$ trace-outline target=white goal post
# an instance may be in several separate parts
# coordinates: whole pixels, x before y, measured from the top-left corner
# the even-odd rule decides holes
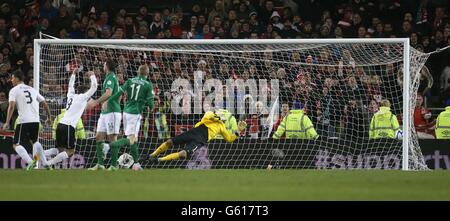
[[[58,100],[63,100],[66,93],[64,87],[52,88],[52,98],[49,98],[49,84],[43,82],[53,78],[52,83],[61,84],[68,80],[69,75],[58,72],[64,68],[53,66],[62,65],[69,65],[73,59],[78,66],[80,61],[85,70],[99,68],[97,60],[101,61],[99,53],[104,53],[124,65],[126,79],[135,73],[136,57],[143,59],[148,63],[157,63],[161,77],[160,81],[166,87],[159,87],[161,97],[167,92],[172,93],[174,79],[164,78],[172,75],[182,79],[185,70],[197,70],[198,60],[206,60],[209,72],[221,73],[223,62],[233,71],[226,72],[238,79],[253,65],[258,69],[259,79],[272,79],[281,69],[286,75],[298,77],[293,82],[304,76],[304,72],[308,72],[309,81],[319,82],[327,87],[326,77],[310,80],[318,73],[322,74],[321,69],[331,70],[339,76],[333,85],[340,91],[333,102],[340,104],[340,97],[351,96],[365,101],[361,106],[364,110],[368,110],[372,100],[364,97],[368,92],[360,95],[350,94],[343,84],[360,69],[369,77],[377,75],[382,79],[388,66],[394,66],[397,71],[395,81],[384,81],[385,88],[397,88],[399,83],[403,89],[390,97],[382,96],[395,104],[395,99],[402,99],[395,105],[401,105],[402,109],[393,114],[401,115],[402,135],[401,147],[383,142],[374,142],[369,144],[367,139],[360,138],[353,134],[346,136],[344,131],[356,132],[363,125],[351,125],[350,120],[337,120],[332,131],[338,135],[329,135],[327,140],[323,135],[317,143],[326,149],[327,153],[336,154],[327,158],[327,163],[323,168],[367,168],[363,166],[388,169],[397,168],[387,159],[386,165],[378,166],[383,160],[375,160],[375,166],[364,156],[401,155],[401,166],[397,169],[408,170],[416,170],[427,169],[418,142],[413,123],[413,113],[420,72],[428,56],[410,47],[409,38],[367,38],[361,39],[238,39],[184,40],[138,39],[123,40],[81,39],[34,39],[34,87],[47,99],[53,99],[57,104],[52,109],[54,116],[58,115],[61,106]],[[236,152],[219,150],[228,147],[220,143],[214,151],[221,156],[208,156],[212,160],[221,165],[212,168],[261,168],[272,163],[267,156],[253,149]],[[290,140],[281,140],[260,141],[267,144],[265,148],[272,150],[274,146],[284,150],[283,159],[286,163],[279,168],[322,168],[308,161],[317,159],[317,151],[304,152],[305,156],[294,151],[308,148],[312,141]],[[295,86],[282,97],[291,98],[290,94],[294,93],[294,100],[301,100],[302,105],[309,104],[309,112],[315,112],[310,103],[317,100],[319,108],[323,108],[322,89],[310,90],[311,95],[305,100],[295,98],[295,90],[299,90],[300,82],[289,83]],[[82,148],[93,143],[88,141],[78,145],[76,151],[86,151],[84,155],[85,161],[95,161],[95,148],[88,151]],[[142,144],[147,149],[141,151],[141,156],[147,154],[163,141],[158,139]],[[259,143],[258,139],[240,138],[235,145]],[[366,142],[363,150],[350,149],[344,151],[348,144],[361,145],[357,142]],[[339,113],[344,113],[350,106],[344,103],[341,111],[330,114],[331,118],[342,118]],[[182,71],[180,76],[171,72],[176,69],[171,66],[175,63],[181,63]],[[45,149],[53,147],[54,141],[48,137],[43,143]],[[84,50],[93,54],[80,59],[76,54]],[[166,164],[162,167],[183,167],[184,163]],[[226,162],[231,156],[248,162]],[[314,119],[323,120],[325,116],[322,109]],[[281,113],[281,99],[276,111],[277,118]],[[228,76],[219,76],[221,82],[227,82]],[[155,52],[161,53],[163,58],[152,57]],[[321,60],[321,53],[325,53],[328,60]],[[289,72],[288,67],[296,66],[295,72]],[[166,74],[161,67],[168,67],[170,74]],[[207,109],[203,103],[200,108],[202,113]],[[195,80],[192,98],[195,103]],[[175,116],[176,120],[184,119],[181,114]],[[356,159],[356,153],[364,155],[361,159]],[[355,126],[355,129],[350,129],[342,124]],[[190,124],[195,124],[194,120],[185,119]],[[350,61],[345,56],[345,50],[350,56]],[[164,58],[165,53],[170,54],[171,58]],[[161,91],[171,86],[171,91]],[[273,133],[277,128],[273,128],[267,135]],[[253,156],[241,157],[241,153]],[[304,61],[311,56],[312,62]],[[384,149],[375,145],[389,146]],[[45,125],[46,132],[52,129]],[[271,86],[266,87],[273,90],[277,87]],[[257,90],[263,90],[260,83]],[[298,55],[301,59],[290,58]],[[187,71],[186,75],[192,75],[191,71]],[[367,91],[373,90],[369,84]],[[289,156],[290,150],[295,156]],[[189,64],[182,64],[189,59]],[[320,128],[316,128],[321,135]],[[260,67],[265,69],[259,72]],[[101,81],[98,88],[101,90]]]

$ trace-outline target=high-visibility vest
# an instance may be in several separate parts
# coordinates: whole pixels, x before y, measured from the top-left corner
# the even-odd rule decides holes
[[[374,115],[371,121],[369,133],[369,138],[371,139],[388,138],[392,138],[392,139],[396,138],[396,134],[400,129],[398,121],[396,116],[395,115],[391,113],[390,108],[386,107],[380,107],[380,111],[374,114]]]
[[[435,128],[436,138],[439,139],[450,139],[450,106],[447,106],[444,111],[440,113],[436,121],[436,130]]]
[[[273,136],[273,138],[278,139],[286,132],[286,139],[314,139],[318,137],[318,135],[309,117],[305,114],[303,110],[291,110],[283,119]]]

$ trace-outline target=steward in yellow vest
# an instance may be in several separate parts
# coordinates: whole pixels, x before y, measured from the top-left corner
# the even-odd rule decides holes
[[[450,101],[449,104],[445,109],[445,111],[441,112],[437,118],[436,125],[435,134],[436,132],[436,138],[439,139],[450,139]]]
[[[319,137],[316,131],[312,122],[301,107],[297,106],[295,110],[290,110],[286,116],[285,116],[275,132],[272,137],[275,139],[280,139],[283,134],[286,133],[286,139],[315,139]]]
[[[388,138],[395,139],[397,134],[400,130],[399,124],[396,115],[392,114],[390,110],[390,102],[387,100],[382,100],[380,106],[380,110],[373,115],[370,125],[369,134],[369,138],[372,139]]]

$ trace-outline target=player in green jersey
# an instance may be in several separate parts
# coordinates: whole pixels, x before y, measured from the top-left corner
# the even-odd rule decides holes
[[[109,99],[111,100],[117,99],[122,93],[126,92],[127,98],[123,113],[123,125],[126,138],[123,138],[111,143],[111,167],[107,170],[118,170],[117,162],[119,149],[123,146],[131,146],[131,153],[134,163],[132,167],[133,170],[140,170],[142,169],[139,163],[138,147],[137,140],[139,132],[141,120],[141,116],[146,106],[148,106],[150,112],[153,109],[154,101],[153,87],[151,82],[147,80],[149,72],[149,67],[146,65],[141,65],[138,70],[138,76],[128,80],[119,88],[118,92],[112,95]]]
[[[109,99],[111,95],[117,93],[119,89],[119,84],[115,72],[117,65],[117,63],[111,59],[108,59],[104,64],[103,70],[106,75],[105,79],[102,85],[102,93],[101,97],[88,103],[88,108],[92,108],[99,104],[103,104],[102,105],[101,113],[97,123],[96,144],[97,164],[88,170],[100,170],[105,169],[103,159],[103,145],[108,145],[108,142],[111,143],[117,140],[117,136],[119,133],[121,118],[121,111],[119,99],[117,96],[115,99]]]

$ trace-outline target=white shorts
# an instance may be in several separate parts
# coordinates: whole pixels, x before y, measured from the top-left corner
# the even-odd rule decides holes
[[[112,112],[114,113],[100,114],[97,125],[97,133],[100,132],[106,133],[108,135],[115,134],[119,134],[121,118],[122,118],[121,113],[117,112]]]
[[[123,113],[123,120],[124,130],[125,136],[134,135],[136,136],[134,137],[138,137],[141,121],[141,115],[139,114],[135,114]]]

